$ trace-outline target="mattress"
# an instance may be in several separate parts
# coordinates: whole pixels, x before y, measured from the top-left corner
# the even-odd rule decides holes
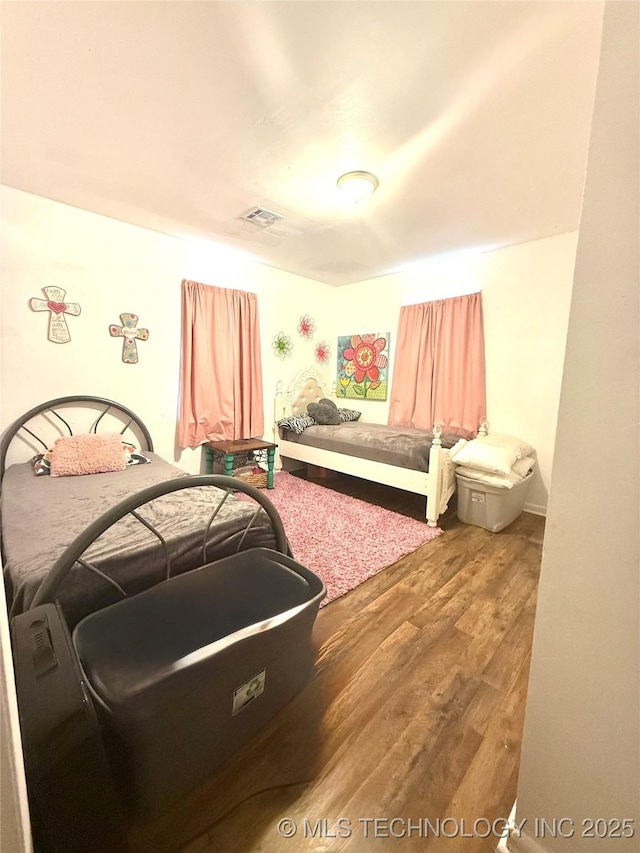
[[[2,529],[5,584],[11,616],[28,609],[43,578],[66,547],[96,518],[128,496],[158,483],[189,475],[149,452],[151,464],[129,466],[125,471],[70,477],[35,476],[29,463],[13,465],[7,469],[2,485]],[[215,507],[224,493],[210,486],[178,491],[156,499],[139,509],[139,514],[156,527],[167,542],[172,576],[236,552],[255,505],[228,497],[207,534],[207,555],[203,562],[203,533]],[[130,514],[105,532],[85,553],[85,560],[111,577],[131,595],[166,578],[166,564],[163,547],[157,538]],[[71,627],[83,616],[122,598],[117,590],[93,572],[75,565],[59,587],[58,598]],[[241,547],[274,547],[275,539],[267,513],[260,512]]]
[[[428,472],[429,454],[433,439],[432,431],[413,428],[351,421],[334,425],[317,425],[308,427],[299,435],[288,430],[281,430],[281,437],[285,440],[330,451],[419,471]],[[452,448],[461,436],[443,433],[441,439],[443,448]]]

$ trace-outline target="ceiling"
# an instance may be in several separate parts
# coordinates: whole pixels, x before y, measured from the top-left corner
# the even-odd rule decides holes
[[[451,2],[290,0],[242,2],[110,2],[2,2],[2,182],[12,187],[174,236],[212,239],[271,266],[337,286],[398,271],[434,255],[467,249],[491,249],[575,230],[578,226],[600,43],[603,7],[600,2]],[[345,204],[335,184],[342,172],[362,169],[375,173],[380,185],[367,206]],[[266,229],[240,219],[242,213],[255,205],[285,217]]]

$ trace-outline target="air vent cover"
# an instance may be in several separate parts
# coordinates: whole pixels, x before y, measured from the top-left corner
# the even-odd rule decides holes
[[[240,219],[243,219],[247,222],[253,222],[254,225],[258,225],[262,228],[267,228],[284,218],[284,216],[262,207],[251,207],[243,213]]]

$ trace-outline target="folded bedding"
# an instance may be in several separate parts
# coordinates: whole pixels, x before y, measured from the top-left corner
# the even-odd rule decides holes
[[[485,483],[486,484],[509,489],[518,484],[530,474],[535,465],[535,459],[532,457],[526,457],[516,462],[510,472],[506,474],[494,474],[475,468],[460,466],[456,466],[456,473],[467,478]]]
[[[456,466],[456,473],[464,477],[498,487],[512,488],[530,474],[536,463],[536,456],[534,448],[526,442],[516,437],[501,433],[494,433],[471,440],[460,439],[450,452],[451,458]]]
[[[5,583],[11,616],[28,609],[42,580],[61,554],[89,524],[128,496],[161,482],[190,475],[149,452],[152,464],[130,465],[124,470],[80,476],[36,476],[30,463],[12,465],[6,471],[2,486],[2,528]],[[156,499],[140,508],[139,514],[156,527],[167,541],[173,575],[202,565],[204,530],[223,492],[212,487],[196,487],[175,492]],[[163,579],[166,571],[164,551],[158,539],[137,520],[128,515],[104,533],[85,553],[86,560],[113,578],[129,593],[141,591]],[[94,573],[76,565],[70,572],[60,588],[59,597],[68,621],[73,625],[84,615],[121,598],[117,591]],[[227,556],[236,550],[255,507],[229,496],[207,534],[207,562]],[[270,522],[265,513],[260,512],[241,547],[274,547],[275,541]]]

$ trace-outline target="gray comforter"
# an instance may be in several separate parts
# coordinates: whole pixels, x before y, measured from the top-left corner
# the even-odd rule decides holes
[[[376,461],[413,470],[428,472],[429,454],[434,435],[431,431],[408,427],[402,427],[354,421],[332,425],[320,425],[308,427],[299,435],[287,430],[283,430],[283,439],[352,456]],[[443,433],[441,439],[443,448],[452,448],[461,436]]]
[[[40,583],[65,548],[96,518],[128,496],[157,483],[189,475],[153,454],[148,454],[153,460],[151,464],[132,466],[120,472],[71,477],[34,476],[30,463],[14,465],[7,469],[2,486],[2,530],[5,583],[11,616],[29,609]],[[178,491],[156,499],[138,510],[141,515],[155,526],[168,542],[172,575],[203,565],[203,532],[223,492],[210,486]],[[165,578],[166,564],[163,548],[156,537],[131,516],[126,516],[101,536],[84,554],[87,561],[113,578],[131,595]],[[112,586],[92,572],[77,565],[69,573],[59,589],[58,597],[69,623],[73,625],[86,614],[122,598]],[[238,501],[230,495],[211,527],[207,539],[207,563],[235,552],[256,504]],[[269,518],[261,511],[241,547],[274,547],[275,541]]]

